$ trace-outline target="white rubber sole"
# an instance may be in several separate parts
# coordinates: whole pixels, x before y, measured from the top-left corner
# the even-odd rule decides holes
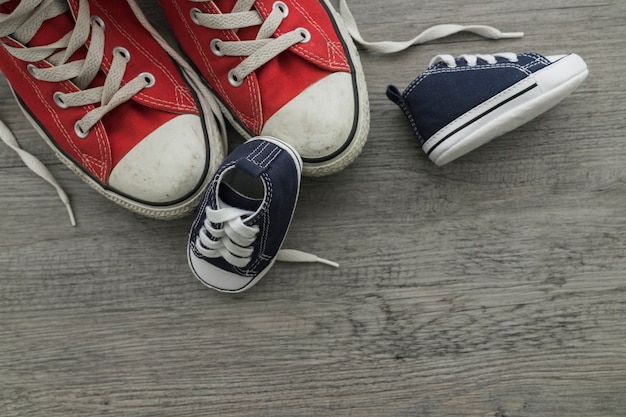
[[[194,255],[188,245],[187,255],[189,266],[195,277],[205,286],[219,292],[235,294],[243,292],[251,288],[259,282],[269,271],[274,265],[276,261],[276,255],[270,262],[266,268],[261,271],[258,275],[249,280],[244,277],[226,271],[218,270],[211,265],[207,268],[205,273],[199,272],[207,263]],[[278,146],[290,154],[295,163],[298,173],[298,190],[295,201],[297,205],[299,195],[303,166],[302,160],[297,151],[290,145],[285,142],[269,136],[258,136],[253,139],[262,139]],[[227,285],[218,284],[218,280],[230,283],[239,282],[237,288],[231,289],[225,288]],[[202,278],[206,274],[207,276],[211,275],[216,279],[210,283],[207,278]],[[295,210],[295,204],[291,217],[285,237],[291,224]],[[221,275],[218,279],[217,275]],[[282,241],[280,246],[282,247]]]
[[[458,118],[430,138],[422,147],[424,151],[436,165],[442,166],[458,158],[500,136],[528,122],[554,106],[574,91],[584,81],[588,74],[587,66],[581,57],[574,53],[563,57],[541,70],[530,75],[521,81]]]

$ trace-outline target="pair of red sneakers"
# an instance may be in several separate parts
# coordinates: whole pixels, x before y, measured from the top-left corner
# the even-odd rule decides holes
[[[292,145],[302,156],[305,175],[326,175],[340,171],[356,159],[364,145],[369,130],[369,110],[366,86],[357,51],[342,21],[327,0],[298,1],[294,0],[159,0],[164,13],[186,60],[151,27],[135,0],[0,0],[0,68],[28,119],[63,162],[92,187],[111,200],[137,213],[156,218],[179,218],[194,209],[212,175],[227,153],[223,114],[245,138],[261,135],[275,136]]]

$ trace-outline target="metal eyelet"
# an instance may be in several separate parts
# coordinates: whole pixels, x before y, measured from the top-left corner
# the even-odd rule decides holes
[[[91,16],[91,20],[92,24],[95,24],[99,26],[104,31],[106,28],[106,26],[103,20],[98,16],[94,16]]]
[[[216,56],[221,57],[225,55],[221,52],[219,45],[222,41],[217,38],[210,41],[210,49],[212,53]]]
[[[79,138],[83,139],[87,138],[89,134],[89,130],[85,131],[80,127],[79,122],[76,122],[74,126],[74,130],[76,134]]]
[[[121,55],[127,62],[130,61],[131,57],[130,53],[126,48],[118,46],[113,49],[113,53]]]
[[[283,19],[286,18],[289,14],[289,9],[288,7],[284,2],[280,1],[275,1],[272,7],[274,11],[275,10],[277,9],[281,12]]]
[[[300,43],[308,43],[311,39],[311,35],[309,31],[307,29],[303,28],[297,28],[296,30],[302,37],[302,41],[301,39]]]
[[[54,102],[59,108],[66,109],[69,107],[63,100],[61,96],[63,95],[63,93],[58,91],[53,94],[53,100]]]
[[[154,75],[148,72],[143,72],[139,74],[139,77],[142,77],[147,83],[147,85],[143,88],[149,88],[155,85],[156,83],[156,79]]]
[[[241,80],[236,77],[234,73],[234,70],[230,70],[228,74],[228,80],[230,84],[234,87],[238,87],[242,85],[243,83],[243,79],[241,79]]]
[[[201,10],[195,7],[194,7],[190,9],[190,17],[193,23],[200,25],[199,16],[202,12]]]

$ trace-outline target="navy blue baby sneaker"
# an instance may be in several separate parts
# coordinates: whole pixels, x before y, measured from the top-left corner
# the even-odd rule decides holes
[[[278,139],[270,137],[256,137],[239,146],[226,158],[213,176],[205,193],[189,235],[188,254],[189,265],[195,276],[206,285],[218,291],[236,293],[249,289],[265,275],[277,260],[291,262],[318,262],[337,267],[335,263],[305,252],[281,249],[294,213],[299,193],[302,168],[302,159],[294,148]]]
[[[214,175],[206,191],[190,234],[188,257],[190,266],[195,275],[205,284],[217,290],[227,292],[240,292],[250,287],[260,280],[273,264],[289,228],[298,197],[302,167],[301,158],[292,147],[274,138],[265,137],[253,139],[239,146],[227,157]]]
[[[387,88],[387,97],[400,106],[406,115],[423,150],[436,165],[443,165],[473,150],[495,138],[518,127],[545,112],[570,94],[584,81],[588,73],[587,65],[581,57],[575,54],[552,56],[544,56],[534,53],[503,53],[491,55],[463,55],[457,58],[447,55],[439,55],[432,60],[428,69],[414,80],[402,94],[393,84]]]

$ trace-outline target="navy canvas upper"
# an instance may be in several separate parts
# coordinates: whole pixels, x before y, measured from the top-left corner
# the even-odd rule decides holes
[[[437,132],[456,119],[475,107],[525,78],[532,73],[545,67],[551,63],[547,58],[535,53],[517,54],[518,61],[514,62],[502,57],[496,57],[497,63],[491,64],[479,58],[475,66],[469,66],[463,58],[455,59],[456,67],[450,67],[443,62],[436,63],[415,79],[402,94],[395,86],[388,86],[387,97],[400,106],[408,118],[421,145]]]
[[[223,270],[245,277],[255,277],[268,266],[280,248],[288,229],[295,207],[299,190],[300,174],[295,162],[288,152],[274,143],[258,139],[253,139],[239,146],[228,156],[215,174],[206,191],[191,231],[190,242],[190,249],[195,256]],[[243,268],[239,268],[230,264],[223,258],[206,258],[196,248],[196,240],[206,218],[206,207],[209,206],[213,209],[218,209],[218,192],[221,200],[233,206],[244,209],[259,208],[252,216],[243,222],[247,225],[259,227],[250,263]],[[261,180],[265,188],[265,194],[262,199],[256,200],[240,195],[222,184],[223,175],[233,169],[239,170],[252,177]]]

